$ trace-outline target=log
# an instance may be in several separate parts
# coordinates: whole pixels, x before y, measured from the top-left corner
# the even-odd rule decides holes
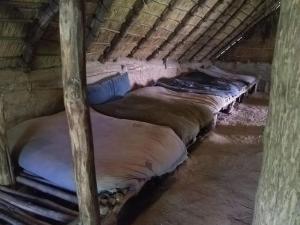
[[[9,185],[13,185],[15,182],[11,158],[7,141],[6,130],[6,125],[4,111],[4,98],[3,94],[1,94],[0,99],[0,185],[4,185],[8,186]]]
[[[44,184],[30,179],[22,176],[18,176],[16,179],[18,183],[25,185],[41,192],[54,196],[63,200],[69,202],[73,204],[78,204],[77,198],[76,196],[61,190],[56,188],[49,185]]]
[[[40,198],[14,190],[5,187],[1,187],[0,185],[0,192],[4,192],[11,195],[20,198],[28,200],[26,201],[30,201],[33,203],[41,205],[44,207],[54,209],[64,213],[75,217],[79,214],[75,211],[62,206],[49,200]]]
[[[24,223],[16,219],[6,212],[4,211],[0,208],[0,219],[12,225],[26,225],[26,223]]]
[[[61,212],[58,212],[54,210],[45,208],[45,207],[34,205],[29,202],[5,193],[0,191],[0,199],[1,199],[21,209],[34,214],[50,219],[60,222],[66,223],[71,221],[76,217],[68,215]]]
[[[300,172],[300,110],[299,106],[300,92],[300,66],[299,62],[300,58],[300,6],[299,0],[292,0],[290,1],[281,1],[280,17],[276,40],[275,54],[272,66],[271,85],[270,102],[268,120],[264,135],[263,164],[256,198],[253,225],[300,225]]]
[[[18,208],[0,199],[0,209],[4,211],[6,214],[10,215],[14,215],[14,218],[18,219],[18,220],[26,223],[26,225],[28,224],[37,225],[50,225],[50,224],[39,220],[31,216],[27,213],[26,213]]]
[[[72,150],[76,186],[79,205],[80,223],[86,225],[100,225],[99,207],[97,199],[97,189],[95,172],[94,151],[89,109],[86,98],[86,70],[85,47],[85,29],[84,0],[66,0],[60,2],[60,17],[59,21],[60,29],[60,37],[62,61],[62,75],[65,107],[68,121]]]

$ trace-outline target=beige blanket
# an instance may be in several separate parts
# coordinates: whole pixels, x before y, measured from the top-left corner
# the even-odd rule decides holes
[[[159,87],[148,87],[139,89],[130,93],[123,98],[119,100],[104,104],[93,106],[96,110],[106,115],[120,118],[141,121],[172,128],[178,136],[182,139],[185,144],[191,143],[203,129],[205,129],[211,124],[213,124],[214,117],[212,112],[203,104],[195,104],[192,102],[185,99],[175,98],[169,97],[167,89]]]
[[[109,190],[128,187],[137,191],[147,181],[155,176],[159,176],[172,171],[187,158],[186,148],[182,142],[172,130],[168,128],[135,121],[125,120],[108,117],[92,110],[91,117],[94,140],[96,172],[98,191]],[[75,191],[71,151],[65,111],[54,115],[35,119],[24,122],[9,131],[9,142],[12,150],[19,153],[19,165],[26,170],[51,182],[57,186],[71,191]]]

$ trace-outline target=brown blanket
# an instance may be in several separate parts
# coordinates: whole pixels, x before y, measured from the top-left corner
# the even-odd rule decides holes
[[[147,94],[143,95],[140,89],[129,94],[125,97],[119,100],[105,104],[92,106],[98,111],[106,115],[124,119],[136,120],[172,128],[178,136],[182,139],[185,144],[188,144],[195,139],[200,132],[211,124],[213,124],[214,119],[213,112],[203,105],[195,104],[191,102],[179,99],[175,99],[154,91],[151,95]],[[156,86],[151,88],[157,88]]]

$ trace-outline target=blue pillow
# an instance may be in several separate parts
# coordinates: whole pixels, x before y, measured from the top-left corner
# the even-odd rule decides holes
[[[124,96],[130,89],[130,84],[129,80],[128,73],[124,73],[122,74],[118,73],[118,74],[108,78],[104,79],[92,84],[88,85],[87,91],[88,93],[87,94],[88,100],[91,105],[102,104],[106,102],[114,100]]]

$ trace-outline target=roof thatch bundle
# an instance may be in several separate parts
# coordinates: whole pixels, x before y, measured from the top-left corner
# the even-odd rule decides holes
[[[102,62],[116,59],[120,57],[133,57],[139,59],[171,59],[182,61],[201,61],[215,56],[222,51],[248,29],[272,11],[278,2],[277,0],[201,0],[197,1],[189,0],[87,0],[85,4],[86,16],[86,35],[87,61],[93,61],[98,60]],[[0,68],[23,68],[32,69],[51,68],[60,66],[60,52],[58,22],[58,0],[12,0],[1,2],[0,15]]]

